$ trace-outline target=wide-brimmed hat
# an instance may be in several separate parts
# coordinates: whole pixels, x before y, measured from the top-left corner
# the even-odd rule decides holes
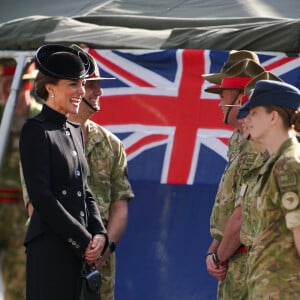
[[[243,60],[248,59],[253,61],[257,64],[259,65],[260,63],[259,59],[256,53],[252,52],[253,51],[241,50],[231,50],[228,55],[228,59],[224,64],[220,72],[218,73],[214,73],[204,74],[200,75],[206,80],[212,83],[217,84],[221,84],[222,79],[225,77],[224,74],[227,70],[235,64]]]
[[[271,72],[269,71],[265,71],[252,78],[252,80],[245,86],[244,90],[244,94],[247,95],[248,95],[251,90],[255,88],[254,87],[256,83],[257,82],[261,80],[271,80],[276,81],[283,82],[283,80]]]
[[[240,78],[244,77],[248,78],[252,78],[263,72],[264,72],[264,68],[260,65],[254,61],[249,59],[245,59],[233,65],[224,72],[220,78],[223,77],[222,80],[227,77],[236,77]],[[214,86],[210,86],[205,89],[206,92],[220,94],[223,89],[221,85],[212,85]]]
[[[242,105],[244,105],[249,99],[249,94],[252,89],[254,89],[255,83],[261,80],[271,80],[281,82],[283,82],[284,81],[271,72],[267,71],[264,71],[255,77],[245,86],[244,91],[244,95],[242,99]],[[239,111],[237,115],[238,120],[239,119],[242,119],[246,117],[248,115],[248,111]]]
[[[50,45],[44,45],[39,48],[36,52],[35,57],[35,62],[37,67],[39,71],[48,76],[60,79],[67,79],[71,80],[84,79],[90,74],[94,72],[94,65],[90,63],[85,51],[81,51],[73,49],[72,48],[56,44]]]
[[[75,44],[73,44],[69,47],[78,51],[84,51],[88,58],[90,62],[94,67],[94,71],[93,72],[89,72],[87,78],[86,76],[86,80],[90,81],[93,80],[105,80],[116,79],[113,77],[103,77],[100,75],[100,71],[97,63],[94,57],[87,52],[79,46]]]
[[[278,81],[270,80],[261,80],[257,81],[252,91],[248,101],[243,105],[241,106],[239,110],[248,112],[251,109],[258,106],[277,106],[294,109],[296,110],[300,108],[300,93],[299,89],[292,85],[287,83]]]

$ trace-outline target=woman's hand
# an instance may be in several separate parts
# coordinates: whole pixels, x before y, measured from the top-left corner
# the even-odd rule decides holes
[[[105,252],[101,258],[96,261],[96,266],[99,271],[104,265],[105,267],[107,259],[109,257],[110,253],[110,249],[108,246]]]
[[[96,262],[99,259],[103,249],[106,240],[105,236],[101,234],[96,234],[90,242],[85,252],[85,259],[87,260],[88,264],[92,264]]]

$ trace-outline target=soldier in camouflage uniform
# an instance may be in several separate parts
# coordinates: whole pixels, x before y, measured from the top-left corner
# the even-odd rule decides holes
[[[266,151],[265,146],[260,143],[256,143],[252,141],[254,145],[258,150],[258,155],[253,155],[253,153],[245,153],[241,158],[239,164],[242,174],[241,178],[239,183],[240,189],[236,203],[236,206],[241,206],[242,210],[242,221],[240,233],[240,240],[246,247],[251,248],[255,235],[253,229],[257,226],[252,223],[258,220],[251,218],[251,209],[253,198],[251,193],[257,184],[257,181],[260,170],[265,164],[269,157],[269,153]],[[253,78],[247,85],[244,90],[245,98],[244,104],[248,100],[247,96],[254,87],[257,81],[264,80],[269,80],[282,81],[281,79],[270,72],[266,71]],[[237,117],[242,119],[247,123],[247,119],[243,119],[247,114],[242,114],[240,111]]]
[[[89,187],[93,192],[99,207],[102,219],[107,229],[110,244],[103,257],[99,260],[97,265],[99,268],[102,276],[101,299],[106,300],[113,300],[114,296],[116,261],[115,251],[116,245],[121,238],[126,227],[128,214],[128,201],[134,197],[128,178],[126,154],[122,143],[116,136],[101,126],[88,119],[95,111],[99,111],[99,98],[102,93],[99,84],[100,76],[98,72],[86,81],[86,94],[80,107],[79,114],[70,116],[70,120],[81,123],[85,139],[86,148],[85,151],[90,170],[90,175],[88,178]],[[95,69],[98,71],[97,63]]]
[[[241,214],[240,206],[237,210],[235,204],[238,188],[238,180],[242,175],[239,166],[239,160],[241,155],[248,152],[257,154],[256,150],[248,140],[242,136],[243,129],[237,119],[237,108],[241,102],[244,87],[252,78],[264,70],[253,60],[245,59],[226,70],[221,86],[211,86],[206,91],[220,94],[223,101],[223,109],[225,117],[224,122],[237,128],[234,133],[229,142],[228,164],[221,179],[212,212],[211,217],[211,234],[214,239],[208,250],[206,261],[208,272],[219,280],[218,293],[217,299],[247,299],[247,293],[245,267],[247,249],[240,243],[239,238],[234,240],[230,238],[233,231],[230,219],[234,220],[235,216]],[[219,262],[218,253],[221,248],[220,256],[223,260]],[[226,253],[230,254],[224,259]],[[227,249],[224,254],[222,249]],[[231,95],[227,94],[231,91]]]
[[[3,159],[0,175],[0,254],[2,262],[2,269],[5,291],[4,300],[20,300],[25,298],[25,256],[23,244],[25,233],[26,212],[23,206],[21,187],[19,172],[19,136],[21,128],[26,119],[35,115],[40,111],[41,105],[32,98],[30,93],[32,86],[32,80],[35,74],[31,67],[28,72],[23,77],[13,118],[11,130]],[[5,59],[0,67],[0,95],[1,99],[0,108],[0,119],[2,119],[5,105],[9,95],[13,77],[17,65],[13,59]]]
[[[250,199],[245,200],[248,191],[252,189],[256,182],[258,172],[268,158],[268,154],[265,150],[264,146],[249,140],[249,149],[242,150],[237,163],[237,171],[232,173],[234,183],[233,190],[236,200],[235,199],[234,211],[228,220],[222,240],[217,251],[217,257],[223,260],[228,260],[228,269],[223,290],[223,299],[247,299],[247,287],[245,279],[247,275],[245,266],[247,262],[247,253],[252,244],[253,235],[252,228],[248,223],[249,209]],[[247,95],[256,82],[263,79],[282,81],[280,78],[269,72],[264,71],[250,81],[245,88],[242,102],[247,101]],[[236,116],[240,121],[243,128],[243,135],[245,139],[250,139],[249,131],[246,120],[241,112]],[[236,241],[241,244],[236,251],[228,244],[235,245],[232,241]]]
[[[115,277],[116,267],[116,257],[115,252],[116,246],[123,234],[126,227],[128,215],[128,201],[134,197],[128,178],[126,154],[122,143],[116,136],[106,129],[89,119],[92,115],[100,109],[99,99],[102,93],[98,80],[107,79],[100,76],[97,64],[91,56],[90,58],[92,63],[94,63],[96,71],[92,76],[87,79],[86,86],[86,93],[79,110],[78,114],[69,116],[70,121],[80,123],[82,128],[85,140],[85,152],[90,170],[90,174],[88,178],[89,187],[93,193],[98,205],[101,216],[109,237],[109,246],[102,258],[98,259],[97,266],[101,273],[102,278],[101,293],[101,299],[106,300],[114,300]],[[30,215],[31,205],[28,200],[25,203]],[[79,49],[76,45],[70,46]]]
[[[263,143],[271,156],[258,172],[257,182],[246,196],[252,199],[249,203],[249,218],[248,222],[252,227],[251,237],[252,245],[247,263],[248,275],[247,274],[249,300],[269,299],[288,300],[300,299],[300,203],[299,199],[300,195],[300,146],[294,134],[300,132],[299,124],[300,96],[300,90],[286,83],[262,80],[257,82],[253,93],[249,100],[240,110],[249,112],[248,119],[251,136],[257,141]]]
[[[244,247],[240,247],[240,242],[231,240],[229,244],[223,240],[225,236],[225,232],[230,218],[235,212],[235,206],[236,196],[239,189],[238,180],[242,175],[239,165],[240,157],[245,153],[252,153],[256,154],[256,151],[248,140],[242,136],[243,129],[237,119],[238,108],[234,107],[230,112],[232,115],[232,120],[230,125],[234,125],[237,128],[229,143],[229,149],[230,153],[229,160],[222,177],[219,186],[212,211],[210,222],[211,235],[214,239],[215,243],[209,246],[207,260],[208,270],[213,276],[212,267],[217,266],[221,271],[226,264],[226,273],[221,277],[217,277],[219,280],[218,295],[218,299],[246,299],[247,292],[244,268],[246,260],[246,252]],[[228,85],[224,85],[224,82],[230,82],[232,78],[224,78],[221,85],[228,88],[221,88],[224,105],[228,104],[233,105],[238,104],[243,94],[243,88],[251,78],[239,79],[235,78],[232,86]],[[222,254],[218,255],[221,245],[226,245],[226,248],[232,248],[232,253],[228,260],[222,259]],[[231,90],[231,95],[225,103],[226,94]],[[238,100],[233,103],[232,99]],[[223,263],[222,264],[218,257],[219,256]]]
[[[255,188],[259,172],[269,157],[269,155],[265,148],[262,144],[251,141],[253,147],[257,149],[257,152],[247,152],[242,155],[238,163],[240,171],[240,177],[233,179],[236,181],[239,188],[238,197],[235,204],[235,207],[241,207],[242,218],[242,222],[240,230],[240,241],[247,249],[251,248],[255,235],[252,229],[256,227],[251,223],[257,220],[251,218],[251,207],[253,199],[249,193]],[[262,80],[271,80],[282,81],[282,80],[270,72],[263,72],[252,79],[245,88],[244,93],[243,102],[247,102],[247,96],[249,92],[254,86],[257,81]],[[239,111],[238,118],[243,120],[245,129],[243,130],[249,133],[247,119],[242,119],[246,116],[240,113]],[[244,256],[244,266],[247,266],[247,262],[248,256]],[[228,271],[227,276],[231,277],[230,271]],[[245,274],[246,267],[242,270]]]

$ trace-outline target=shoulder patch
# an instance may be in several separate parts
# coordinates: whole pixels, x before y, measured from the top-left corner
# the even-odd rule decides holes
[[[283,174],[278,176],[278,181],[279,185],[281,188],[291,186],[296,186],[297,184],[297,182],[295,174],[291,173],[287,173],[289,174]]]
[[[299,199],[298,195],[294,192],[286,192],[282,197],[282,204],[284,208],[288,210],[292,210],[296,208],[299,204]]]

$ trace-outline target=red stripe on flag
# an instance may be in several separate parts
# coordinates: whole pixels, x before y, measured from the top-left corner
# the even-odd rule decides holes
[[[279,60],[274,62],[274,63],[269,64],[263,68],[265,68],[265,70],[270,71],[275,68],[279,67],[291,61],[298,59],[298,57],[285,57]]]
[[[164,140],[169,136],[165,135],[149,135],[151,136],[147,136],[139,140],[138,142],[131,146],[126,149],[126,152],[128,155],[136,151],[141,148],[145,145],[149,144],[150,143],[156,142]]]

